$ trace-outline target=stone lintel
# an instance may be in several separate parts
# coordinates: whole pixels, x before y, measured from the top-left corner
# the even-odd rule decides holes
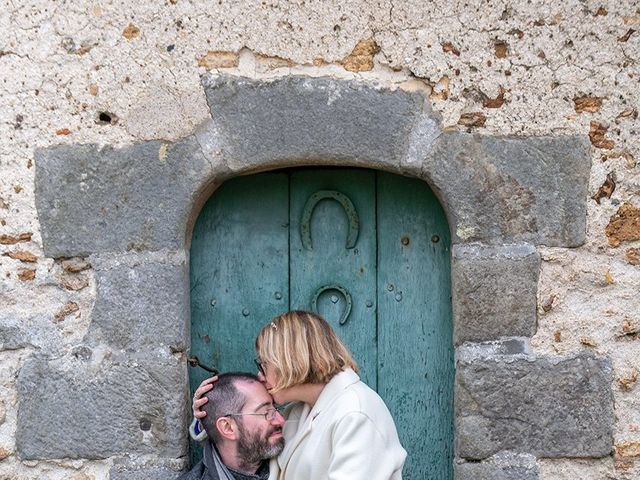
[[[186,226],[195,195],[213,175],[211,164],[205,159],[199,144],[193,135],[175,143],[153,141],[117,149],[92,145],[60,146],[37,150],[35,154],[36,168],[35,186],[37,207],[45,253],[49,257],[87,256],[91,253],[136,251],[183,248],[185,244]]]
[[[454,480],[538,480],[539,476],[539,470],[536,463],[536,458],[531,455],[508,452],[499,452],[486,460],[479,462],[469,462],[459,461],[454,464]]]
[[[97,285],[96,301],[92,313],[92,320],[85,341],[94,345],[106,345],[110,348],[135,351],[147,348],[168,347],[172,351],[184,351],[187,347],[189,327],[189,301],[188,252],[182,251],[169,251],[117,254],[98,254],[90,257],[95,270]]]
[[[221,154],[230,168],[235,171],[260,170],[282,166],[322,164],[359,166],[399,171],[401,163],[415,156],[416,135],[429,145],[440,133],[439,122],[431,110],[430,103],[422,93],[386,88],[358,81],[294,76],[264,81],[225,75],[206,74],[202,78],[213,122],[207,129],[220,138],[220,142],[212,142],[212,148]]]
[[[17,452],[22,459],[49,459],[68,458],[99,459],[121,454],[149,454],[177,458],[186,454],[186,442],[187,402],[185,390],[181,387],[188,381],[184,359],[154,354],[140,354],[134,357],[93,359],[87,362],[77,358],[64,358],[53,360],[32,357],[27,360],[21,369],[17,381],[19,402],[16,438]]]
[[[477,244],[453,245],[452,254],[452,291],[454,338],[455,343],[488,341],[504,337],[518,336],[529,337],[535,333],[536,325],[537,286],[540,262],[540,257],[533,245],[523,244],[496,246]]]
[[[457,360],[455,405],[456,413],[456,441],[457,455],[462,459],[483,460],[502,450],[521,452],[543,457],[604,457],[612,451],[614,418],[611,385],[612,368],[609,360],[598,358],[588,352],[570,358],[502,356]]]
[[[591,159],[588,140],[583,136],[509,137],[486,136],[453,132],[440,135],[428,152],[424,152],[423,175],[438,194],[449,216],[454,244],[475,241],[494,244],[527,242],[539,245],[573,247],[584,244],[586,232],[586,210]]]

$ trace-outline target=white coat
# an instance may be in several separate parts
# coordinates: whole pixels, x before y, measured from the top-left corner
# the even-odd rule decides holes
[[[388,409],[379,395],[361,381],[358,375],[351,369],[347,369],[335,376],[325,387],[312,408],[302,403],[296,403],[289,407],[284,429],[285,447],[281,454],[270,462],[270,480],[401,480],[406,452],[400,444],[394,422]]]

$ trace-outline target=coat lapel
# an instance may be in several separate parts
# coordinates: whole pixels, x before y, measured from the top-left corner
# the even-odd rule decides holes
[[[359,376],[351,369],[346,369],[337,375],[325,386],[312,409],[310,409],[308,405],[300,403],[295,405],[292,409],[286,421],[284,430],[285,442],[285,447],[281,454],[277,457],[277,462],[280,472],[285,470],[293,454],[296,450],[301,442],[311,433],[316,418],[325,410],[327,410],[336,399],[347,387],[360,380]]]
[[[310,415],[311,409],[307,404],[301,403],[297,403],[292,408],[287,416],[283,432],[285,439],[285,446],[283,450],[277,458],[277,463],[280,470],[284,470],[297,446],[309,433],[311,428]]]

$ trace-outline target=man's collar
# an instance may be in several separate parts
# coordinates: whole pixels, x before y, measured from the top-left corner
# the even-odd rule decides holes
[[[269,475],[269,460],[263,460],[258,469],[254,474],[245,473],[234,469],[227,466],[227,468],[236,480],[266,480]]]
[[[223,466],[232,477],[236,480],[267,480],[269,476],[269,460],[263,460],[257,471],[253,474],[243,472],[233,469],[222,463],[217,447],[213,442],[209,440],[205,443],[204,450],[205,450],[203,459],[206,467],[213,470],[217,470],[216,463],[219,462],[219,466]],[[219,471],[218,474],[220,476]]]

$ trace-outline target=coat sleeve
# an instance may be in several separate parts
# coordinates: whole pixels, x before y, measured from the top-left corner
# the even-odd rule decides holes
[[[332,448],[328,476],[329,480],[400,480],[402,476],[402,469],[406,456],[406,452],[400,444],[394,426],[387,431],[386,425],[377,426],[367,415],[359,412],[353,412],[342,417],[333,429]]]
[[[194,418],[189,428],[189,432],[192,439],[200,442],[205,440],[208,438],[207,434],[199,420]]]

